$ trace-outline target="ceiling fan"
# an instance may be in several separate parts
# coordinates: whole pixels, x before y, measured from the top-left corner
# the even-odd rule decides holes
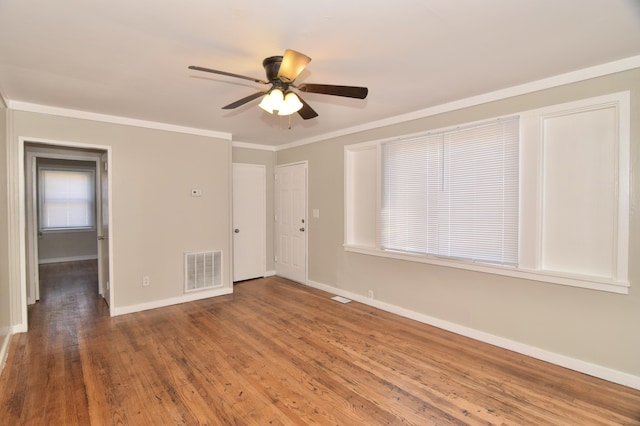
[[[272,56],[263,60],[263,65],[268,80],[263,80],[223,71],[191,65],[189,69],[208,72],[248,80],[253,82],[272,86],[266,91],[261,91],[245,97],[223,107],[221,109],[234,109],[260,97],[265,96],[259,106],[270,114],[289,115],[297,112],[305,120],[313,118],[318,116],[317,112],[310,106],[296,93],[292,89],[296,89],[302,92],[313,93],[362,99],[366,98],[369,90],[365,87],[304,83],[296,85],[295,80],[311,60],[311,58],[299,52],[287,49],[282,56]]]

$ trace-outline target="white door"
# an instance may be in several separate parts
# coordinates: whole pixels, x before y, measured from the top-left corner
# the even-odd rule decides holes
[[[275,264],[277,275],[302,283],[306,283],[306,248],[307,242],[306,238],[307,230],[306,200],[307,196],[307,163],[276,167],[275,180],[275,214],[276,252]]]
[[[264,276],[266,271],[266,200],[265,167],[260,165],[233,163],[233,225],[234,229],[233,240],[233,281],[240,281]]]
[[[99,209],[97,217],[98,235],[98,279],[100,292],[103,296],[107,304],[111,307],[111,300],[110,271],[109,242],[109,200],[108,171],[109,166],[108,161],[108,155],[105,151],[101,156],[99,164],[100,169],[99,174],[100,183],[98,187],[100,191],[97,198],[99,198]]]

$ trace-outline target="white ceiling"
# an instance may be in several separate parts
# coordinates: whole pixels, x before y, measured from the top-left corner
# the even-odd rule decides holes
[[[0,93],[8,105],[34,104],[163,123],[232,134],[233,141],[270,145],[286,144],[316,138],[438,105],[609,62],[640,55],[640,0],[435,0],[353,1],[337,0],[307,1],[125,0],[0,0]],[[304,122],[297,114],[291,116],[291,131],[287,118],[269,115],[257,107],[258,99],[235,110],[224,110],[220,107],[267,87],[247,81],[186,69],[191,64],[264,79],[263,58],[281,54],[289,47],[311,56],[312,60],[296,82],[367,86],[370,92],[366,101],[307,93],[302,96],[320,115]]]

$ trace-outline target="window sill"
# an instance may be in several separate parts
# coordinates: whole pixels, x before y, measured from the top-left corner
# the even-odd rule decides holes
[[[387,251],[372,247],[359,246],[350,244],[343,244],[344,251],[368,255],[415,262],[468,270],[531,280],[547,283],[583,288],[621,294],[629,294],[629,281],[620,281],[599,277],[573,275],[549,271],[531,270],[519,268],[504,267],[446,259],[429,256]]]
[[[45,235],[50,234],[73,233],[88,232],[96,232],[96,227],[79,227],[77,228],[53,228],[39,231],[39,234]]]

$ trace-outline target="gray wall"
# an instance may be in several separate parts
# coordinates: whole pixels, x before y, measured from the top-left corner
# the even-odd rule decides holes
[[[40,264],[70,261],[76,260],[97,259],[97,234],[95,228],[94,230],[63,232],[53,232],[44,234],[38,237],[38,260]]]
[[[372,288],[377,300],[425,315],[547,351],[635,376],[640,376],[640,264],[632,260],[640,257],[640,216],[638,210],[640,199],[640,120],[640,68],[611,75],[402,123],[277,152],[277,164],[308,160],[308,209],[321,209],[321,217],[310,222],[308,238],[309,258],[308,277],[312,281],[364,296]],[[629,278],[632,286],[628,295],[623,295],[513,278],[478,272],[384,258],[343,251],[344,204],[343,147],[350,144],[445,127],[625,90],[631,90],[631,201]]]
[[[184,296],[184,253],[194,251],[223,250],[223,279],[225,288],[231,289],[230,268],[231,255],[230,180],[231,145],[229,141],[210,137],[200,136],[28,112],[13,111],[12,130],[9,143],[14,145],[12,155],[16,157],[20,137],[29,140],[43,139],[112,147],[112,162],[109,169],[112,180],[112,221],[110,225],[110,240],[113,250],[111,283],[114,291],[114,305],[119,308],[179,300]],[[191,197],[191,188],[202,189],[202,197]],[[151,285],[145,288],[141,285],[143,276],[149,276]],[[14,162],[23,161],[18,158],[10,158]]]
[[[266,268],[267,272],[274,271],[275,267],[274,260],[274,176],[275,152],[272,151],[233,147],[232,152],[232,159],[233,163],[238,163],[257,164],[265,166],[266,180]]]

